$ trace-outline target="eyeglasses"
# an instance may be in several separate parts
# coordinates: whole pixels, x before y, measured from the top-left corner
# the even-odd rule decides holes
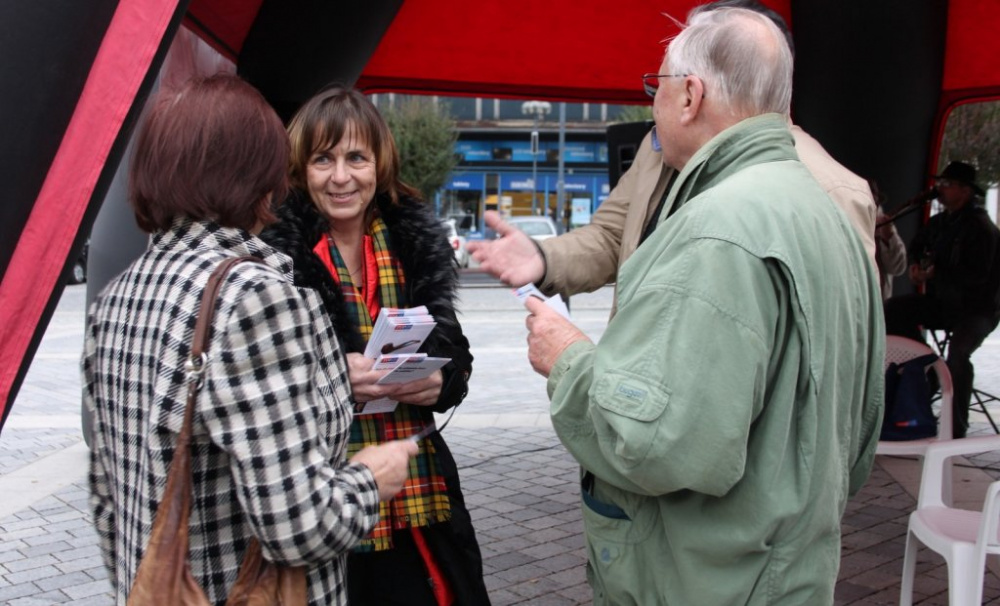
[[[953,181],[948,179],[938,179],[936,182],[936,186],[940,188],[943,187],[948,188],[957,183]]]
[[[661,78],[687,77],[691,74],[663,74],[647,73],[642,76],[643,86],[645,92],[649,97],[654,97],[659,86]]]

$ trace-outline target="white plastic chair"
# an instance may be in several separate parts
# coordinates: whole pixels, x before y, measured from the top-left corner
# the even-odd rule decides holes
[[[916,455],[922,457],[929,446],[940,441],[951,441],[953,434],[953,411],[952,407],[953,393],[953,385],[949,370],[944,360],[939,357],[932,366],[937,376],[940,389],[940,411],[938,421],[938,432],[936,436],[922,439],[901,441],[878,441],[876,454],[895,456]],[[929,354],[937,354],[930,347],[918,341],[895,335],[887,335],[886,340],[886,350],[883,374],[891,362],[900,364],[914,358]],[[951,464],[944,469],[945,488],[944,499],[947,504],[952,504],[951,491]]]
[[[951,440],[953,433],[952,408],[953,388],[950,373],[944,360],[939,357],[932,365],[938,379],[941,394],[937,436],[923,439],[902,441],[880,441],[877,446],[876,453],[886,455],[923,455],[929,445],[942,440]],[[886,339],[886,353],[883,368],[883,374],[890,363],[901,363],[928,354],[937,354],[930,347],[918,341],[890,334]]]
[[[948,507],[945,503],[945,470],[951,468],[950,457],[1000,450],[1000,435],[943,441],[930,445],[925,452],[917,509],[910,515],[909,520],[901,585],[900,606],[911,606],[918,546],[917,540],[944,557],[948,570],[950,606],[980,605],[982,600],[986,554],[1000,555],[1000,538],[997,533],[1000,520],[1000,481],[991,482],[987,491],[982,511],[970,511]]]

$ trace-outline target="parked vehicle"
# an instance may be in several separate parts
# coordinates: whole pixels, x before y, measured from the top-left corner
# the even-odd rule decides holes
[[[530,237],[536,240],[543,240],[558,235],[557,227],[553,220],[547,217],[541,216],[516,216],[506,219],[508,223],[524,232]]]
[[[89,239],[84,245],[81,253],[70,268],[67,280],[67,284],[80,284],[85,282],[87,277],[87,261],[89,249]]]
[[[465,247],[466,239],[462,236],[458,234],[454,220],[447,220],[442,222],[446,227],[448,231],[448,236],[449,242],[454,252],[456,260],[460,268],[466,268],[469,264],[469,254]]]
[[[446,221],[454,222],[458,235],[465,237],[470,231],[474,231],[476,227],[476,223],[475,216],[471,214],[457,213],[459,214],[452,214],[447,216]]]

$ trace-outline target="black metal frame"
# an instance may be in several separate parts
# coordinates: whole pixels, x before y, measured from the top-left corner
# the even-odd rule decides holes
[[[1000,402],[1000,396],[978,389],[973,385],[972,391],[973,401],[970,401],[969,408],[974,411],[978,405],[978,411],[983,413],[987,418],[996,434],[1000,434],[1000,429],[987,408],[986,404],[990,402]],[[940,357],[947,360],[947,349],[951,336],[951,331],[946,329],[928,329],[927,331],[930,335],[936,349]],[[938,330],[943,333],[943,337],[938,338]]]

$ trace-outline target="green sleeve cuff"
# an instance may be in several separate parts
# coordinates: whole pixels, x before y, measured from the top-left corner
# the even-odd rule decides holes
[[[551,399],[560,381],[578,357],[594,349],[596,344],[586,340],[576,342],[567,347],[559,357],[553,367],[548,378],[547,385],[547,392],[550,399]]]

